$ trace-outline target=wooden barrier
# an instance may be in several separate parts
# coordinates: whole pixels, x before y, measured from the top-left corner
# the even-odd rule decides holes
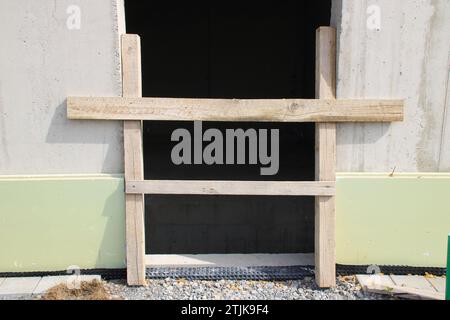
[[[263,100],[142,98],[141,77],[140,38],[136,35],[122,35],[122,46],[123,97],[67,97],[67,115],[69,119],[112,120],[124,120],[124,145],[126,192],[126,215],[127,277],[129,285],[145,285],[144,194],[254,195],[316,196],[315,217],[315,258],[316,280],[320,287],[330,287],[335,285],[335,212],[336,122],[390,122],[403,120],[403,100],[337,100],[335,91],[336,83],[336,31],[329,27],[322,27],[317,30],[316,65],[316,95],[318,99],[275,99]],[[254,181],[145,181],[143,175],[142,120],[225,121],[317,122],[316,135],[316,181],[302,182],[284,181],[280,182]]]

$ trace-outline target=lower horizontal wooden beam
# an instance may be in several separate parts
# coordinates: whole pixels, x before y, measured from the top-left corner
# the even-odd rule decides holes
[[[68,97],[67,102],[67,118],[72,119],[101,120],[154,120],[177,121],[205,121],[292,122],[390,122],[403,120],[403,100],[330,100],[308,99],[253,99],[249,100],[235,99],[193,99],[171,98],[133,98],[111,97]]]
[[[315,181],[302,182],[280,181],[201,181],[176,180],[147,180],[143,181],[126,181],[126,193],[131,194],[167,194],[200,195],[243,195],[266,196],[331,196],[335,195],[335,182]]]

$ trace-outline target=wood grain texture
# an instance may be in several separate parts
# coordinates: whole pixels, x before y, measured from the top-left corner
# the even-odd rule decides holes
[[[391,278],[395,285],[401,287],[408,287],[417,289],[422,290],[426,290],[434,292],[438,290],[423,276],[412,275],[408,276],[404,276],[390,275]]]
[[[141,194],[126,194],[125,198],[126,206],[126,247],[127,269],[127,281],[129,285],[145,285],[145,243],[144,220],[144,196]],[[123,84],[123,97],[141,97],[142,93],[140,43],[140,39],[138,35],[122,35],[122,62]],[[124,121],[124,152],[125,180],[139,180],[144,178],[143,164],[142,121]]]
[[[331,287],[336,285],[336,279],[335,262],[336,258],[335,247],[335,197],[316,197],[315,202],[315,259],[316,281],[319,287]],[[335,99],[336,77],[336,30],[329,27],[320,27],[316,33],[316,97],[320,99]],[[316,181],[335,181],[336,177],[336,123],[318,123],[316,127]]]
[[[151,120],[190,121],[194,120],[211,121],[244,121],[297,122],[390,122],[403,120],[403,100],[335,100],[328,98],[328,100],[306,99],[253,99],[248,100],[232,99],[193,99],[171,98],[141,98],[99,97],[67,97],[67,115],[69,119],[112,120]],[[326,84],[327,79],[321,79],[320,83]]]
[[[444,300],[444,292],[438,290],[431,285],[425,277],[421,276],[398,276],[378,275],[356,275],[357,279],[364,291],[365,291],[393,296],[409,299]]]
[[[445,293],[446,284],[445,283],[446,279],[442,277],[436,277],[434,278],[426,278],[427,281],[434,287],[437,292],[446,294]]]
[[[324,181],[320,182],[311,181],[307,182],[293,182],[281,181],[279,182],[269,181],[210,181],[163,180],[150,180],[146,181],[126,181],[126,192],[129,194],[173,194],[196,195],[255,195],[278,196],[311,196],[324,195],[329,196],[335,194],[335,182],[328,182]]]

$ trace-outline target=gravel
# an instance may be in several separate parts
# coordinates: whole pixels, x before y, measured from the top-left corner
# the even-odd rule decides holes
[[[372,300],[393,299],[388,296],[369,293],[363,291],[354,276],[337,277],[337,287],[329,289],[321,289],[317,287],[313,278],[307,277],[301,280],[287,281],[250,281],[244,280],[240,281],[232,280],[208,281],[177,279],[168,278],[163,280],[148,280],[145,287],[128,287],[125,280],[103,281],[107,291],[111,294],[113,299],[136,300]],[[20,296],[15,297],[7,296],[0,296],[0,300],[18,299],[22,300],[39,299],[39,296]]]
[[[268,282],[270,281],[239,281],[231,280],[209,281],[190,280],[180,279],[148,280],[148,285],[145,287],[127,287],[125,280],[116,280],[106,282],[106,286],[110,293],[116,298],[130,300],[244,300],[374,300],[387,299],[387,296],[365,293],[357,282],[355,277],[351,276],[347,277],[338,277],[336,288],[326,289],[321,289],[317,287],[313,278],[306,278],[302,280]]]

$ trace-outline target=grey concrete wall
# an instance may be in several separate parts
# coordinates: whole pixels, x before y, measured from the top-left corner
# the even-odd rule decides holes
[[[2,40],[0,57],[0,174],[122,173],[122,132],[120,123],[110,122],[97,123],[65,120],[65,100],[68,95],[105,95],[116,96],[121,94],[119,35],[124,30],[122,0],[39,0],[0,0],[0,33]],[[406,98],[406,122],[393,124],[339,124],[338,135],[338,171],[385,172],[395,170],[399,172],[444,172],[450,170],[450,131],[449,92],[450,0],[334,0],[332,24],[338,28],[338,98]],[[68,30],[66,22],[69,15],[66,11],[69,5],[78,5],[81,10],[81,30]],[[377,4],[381,10],[380,30],[367,29],[367,7]]]
[[[121,95],[121,75],[120,68],[119,35],[123,30],[123,3],[119,0],[0,0],[0,175],[21,174],[123,173],[122,138],[121,122],[108,122],[98,123],[66,120],[66,100],[67,95],[93,95],[116,96]],[[67,19],[71,16],[66,12],[70,5],[77,5],[81,11],[81,20],[80,29],[67,29]]]
[[[450,21],[450,0],[334,0],[332,24],[338,28],[338,71],[337,98],[406,98],[405,120],[403,123],[387,124],[344,124],[338,126],[338,141],[337,158],[339,171],[356,172],[391,172],[394,168],[398,172],[450,172],[450,134],[449,75]],[[373,11],[367,9],[374,4],[380,8],[380,30],[367,28],[367,18],[374,18]]]

